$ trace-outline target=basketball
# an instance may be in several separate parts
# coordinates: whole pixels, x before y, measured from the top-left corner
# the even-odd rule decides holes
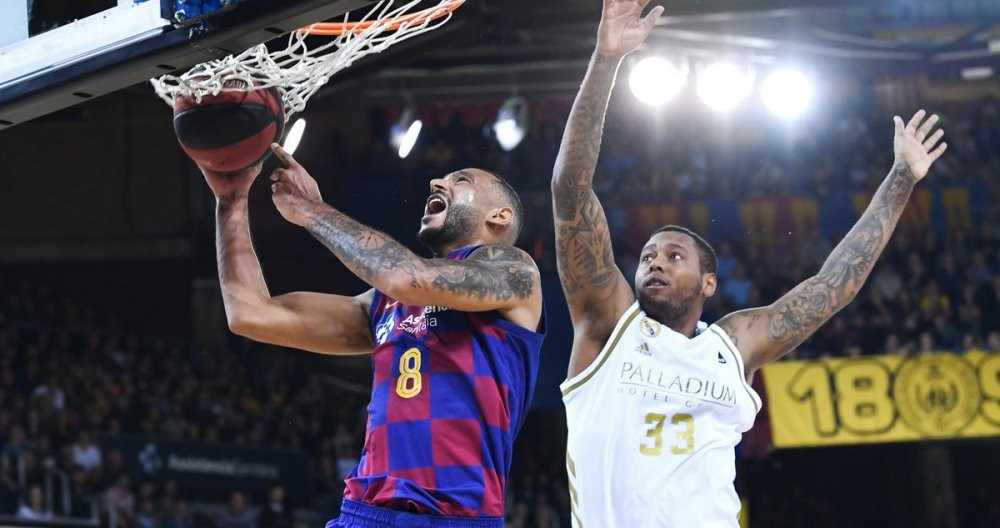
[[[270,88],[241,92],[227,92],[206,96],[199,102],[192,97],[179,96],[175,99],[173,124],[180,145],[187,155],[199,165],[214,171],[225,172],[239,171],[264,160],[271,154],[270,145],[280,139],[284,131],[285,117],[282,101],[276,89]]]

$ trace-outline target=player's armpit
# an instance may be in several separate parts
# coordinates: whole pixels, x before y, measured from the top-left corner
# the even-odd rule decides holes
[[[374,345],[369,326],[368,312],[373,296],[373,289],[354,297],[305,292],[290,293],[270,298],[261,305],[243,309],[230,316],[230,328],[235,333],[256,341],[330,355],[353,355],[370,353]]]
[[[507,319],[535,331],[541,317],[542,303],[540,273],[532,258],[520,249],[507,245],[486,245],[476,250],[464,260],[432,259],[422,259],[405,274],[400,274],[398,280],[391,281],[385,293],[405,304],[429,306],[437,305],[468,312],[499,310]]]

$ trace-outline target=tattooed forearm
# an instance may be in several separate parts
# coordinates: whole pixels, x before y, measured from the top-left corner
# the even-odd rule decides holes
[[[216,241],[217,259],[220,282],[227,314],[231,315],[240,306],[269,298],[270,295],[254,250],[250,235],[247,202],[245,198],[235,200],[219,200],[216,211]]]
[[[599,154],[606,110],[620,61],[619,57],[606,57],[595,53],[571,112],[554,169],[552,187],[556,234],[557,263],[563,287],[571,306],[571,311],[580,304],[593,304],[591,297],[606,298],[612,296],[623,281],[614,261],[608,224],[604,211],[591,186]]]
[[[799,285],[768,308],[769,336],[782,352],[794,348],[854,298],[871,272],[879,256],[889,240],[908,201],[917,180],[906,164],[897,164],[893,168],[858,221],[827,259],[818,274]]]
[[[594,54],[587,73],[571,111],[554,168],[552,183],[557,219],[565,221],[573,220],[579,206],[589,195],[599,154],[606,112],[620,59]]]
[[[325,246],[356,275],[367,283],[376,287],[380,277],[384,277],[389,273],[402,273],[408,276],[415,287],[418,281],[417,261],[422,260],[406,248],[386,235],[357,222],[339,211],[329,208],[320,214],[314,215],[313,219],[305,225],[308,232]]]
[[[306,229],[362,280],[386,293],[396,285],[406,282],[409,290],[445,292],[473,299],[503,301],[514,299],[525,299],[531,296],[537,282],[537,269],[529,256],[511,246],[488,246],[476,251],[464,261],[422,258],[383,233],[363,225],[338,211],[328,208],[305,225]]]
[[[869,275],[894,230],[917,181],[907,165],[898,163],[893,168],[858,221],[827,259],[819,272],[797,286],[770,306],[739,311],[728,315],[717,323],[733,340],[747,359],[748,374],[795,348],[853,299]]]

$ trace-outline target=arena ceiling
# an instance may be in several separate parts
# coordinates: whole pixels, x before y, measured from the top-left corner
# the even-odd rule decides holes
[[[1000,64],[1000,2],[987,0],[727,0],[676,0],[661,2],[668,9],[644,47],[647,51],[699,60],[722,55],[759,63],[789,60],[840,68],[885,72],[957,72],[964,67]],[[362,84],[371,95],[389,94],[402,89],[444,95],[487,90],[574,90],[593,47],[596,25],[600,15],[599,0],[478,0],[467,3],[451,23],[431,34],[388,50],[381,56],[344,72],[330,92]]]

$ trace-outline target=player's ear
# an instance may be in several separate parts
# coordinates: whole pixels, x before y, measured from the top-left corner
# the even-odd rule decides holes
[[[706,299],[713,296],[717,287],[717,277],[715,273],[703,273],[701,278],[702,282],[702,294]]]
[[[508,206],[501,207],[492,209],[486,220],[488,226],[495,228],[506,227],[513,223],[514,219],[514,213],[512,208]]]

